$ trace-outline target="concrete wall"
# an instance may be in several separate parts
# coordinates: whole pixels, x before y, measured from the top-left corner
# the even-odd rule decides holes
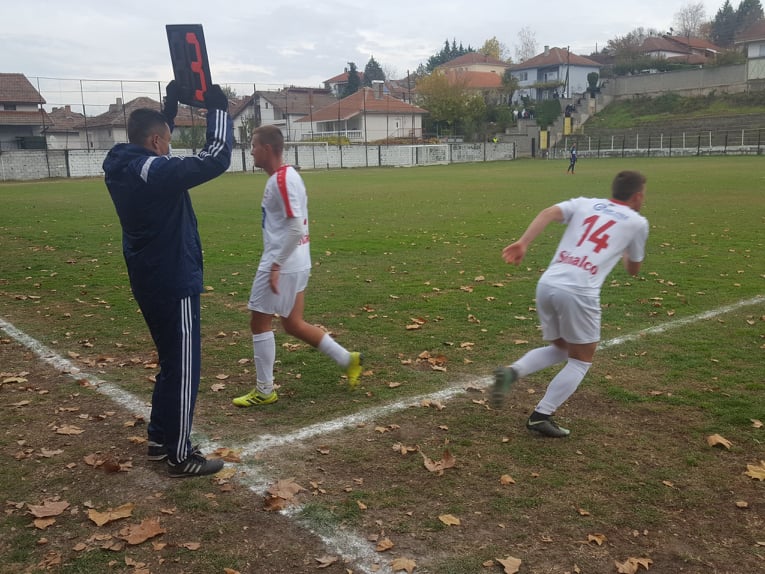
[[[510,141],[501,143],[449,144],[429,146],[405,146],[353,145],[347,146],[299,145],[289,144],[285,150],[285,161],[302,169],[314,169],[429,165],[437,163],[477,162],[510,160],[516,158],[516,145]],[[109,150],[15,150],[0,153],[0,181],[45,179],[55,177],[103,177],[102,164]],[[234,148],[229,172],[248,172],[254,170],[253,159],[247,148]],[[173,149],[174,156],[194,156],[194,150]]]
[[[707,68],[650,74],[644,74],[607,79],[603,89],[604,93],[617,99],[631,97],[636,95],[655,96],[670,92],[685,96],[705,95],[713,91],[733,93],[747,91],[748,64],[741,65]]]

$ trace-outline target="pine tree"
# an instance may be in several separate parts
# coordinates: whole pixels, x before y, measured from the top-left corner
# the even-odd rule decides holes
[[[365,67],[364,72],[363,84],[366,86],[372,86],[372,81],[385,80],[385,75],[380,65],[372,56]]]
[[[361,85],[361,80],[358,73],[356,65],[354,62],[348,62],[349,67],[348,76],[348,81],[343,91],[342,96],[344,98],[349,96],[353,94],[358,91]]]

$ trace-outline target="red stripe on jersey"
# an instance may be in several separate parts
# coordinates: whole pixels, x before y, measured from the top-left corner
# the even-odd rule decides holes
[[[289,166],[285,165],[279,168],[277,172],[277,182],[278,188],[284,202],[286,210],[286,217],[290,218],[294,216],[289,200],[288,191],[286,181],[286,171]]]

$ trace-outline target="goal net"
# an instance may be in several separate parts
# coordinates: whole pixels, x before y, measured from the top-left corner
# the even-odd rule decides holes
[[[381,165],[396,166],[411,166],[424,165],[449,164],[449,144],[421,144],[419,145],[401,145],[384,147],[383,160]]]

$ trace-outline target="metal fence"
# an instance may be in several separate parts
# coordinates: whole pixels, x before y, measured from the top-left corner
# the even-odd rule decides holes
[[[577,144],[577,154],[582,157],[660,157],[716,155],[762,155],[765,151],[765,128],[756,128],[725,130],[703,130],[691,132],[659,133],[632,131],[619,134],[592,136],[568,136],[549,150],[546,157],[557,158],[568,156],[572,144]]]

